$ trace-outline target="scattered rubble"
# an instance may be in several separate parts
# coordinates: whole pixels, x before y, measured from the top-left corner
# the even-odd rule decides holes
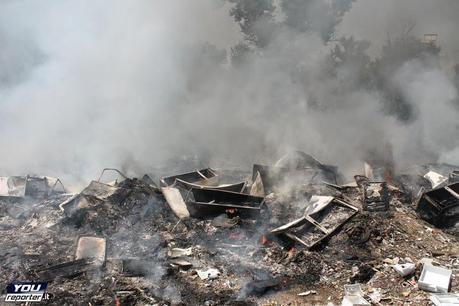
[[[34,280],[48,281],[49,305],[283,305],[371,305],[401,305],[409,303],[413,305],[453,305],[457,302],[459,261],[459,230],[457,166],[428,165],[396,176],[393,169],[373,161],[364,167],[366,176],[357,174],[353,183],[345,185],[336,167],[326,165],[309,155],[298,152],[285,157],[273,166],[254,165],[252,171],[217,170],[208,168],[177,175],[162,176],[157,185],[149,174],[140,179],[129,178],[117,169],[105,168],[98,181],[93,181],[79,193],[73,195],[54,191],[57,181],[27,177],[0,178],[0,273],[4,276],[0,283],[4,288],[13,281]],[[433,187],[424,177],[430,171],[437,173],[448,182]],[[102,176],[108,171],[114,171],[120,177],[112,182],[102,182]],[[27,184],[46,187],[26,188]]]
[[[364,192],[363,199],[364,197],[363,205],[363,209],[369,211],[387,211],[389,208],[389,192],[388,187],[386,182],[364,182],[363,185],[363,194]]]

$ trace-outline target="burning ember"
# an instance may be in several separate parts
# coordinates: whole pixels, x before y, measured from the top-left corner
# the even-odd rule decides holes
[[[268,245],[270,242],[266,235],[262,235],[260,239],[260,244],[266,246],[264,245]]]

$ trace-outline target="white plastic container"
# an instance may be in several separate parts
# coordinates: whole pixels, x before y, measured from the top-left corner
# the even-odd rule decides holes
[[[451,278],[452,274],[452,271],[441,267],[437,267],[432,265],[424,265],[418,284],[419,288],[428,291],[442,293],[447,293],[448,291]]]
[[[403,264],[399,264],[395,265],[392,266],[397,273],[403,277],[413,274],[415,271],[415,264],[413,263],[407,263]]]
[[[364,294],[361,288],[360,284],[354,284],[350,285],[345,285],[344,287],[344,291],[345,295],[343,298],[341,306],[370,306],[371,304],[366,300],[363,297]]]
[[[435,306],[459,306],[459,294],[431,294],[430,299]]]

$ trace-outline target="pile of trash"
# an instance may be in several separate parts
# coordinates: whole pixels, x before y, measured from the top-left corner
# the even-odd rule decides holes
[[[156,177],[149,175],[132,179],[115,169],[104,169],[100,178],[76,194],[67,193],[59,179],[43,176],[0,177],[0,284],[5,290],[8,284],[21,281],[48,281],[46,305],[284,305],[288,304],[325,305],[459,305],[458,273],[459,267],[459,167],[442,164],[420,166],[396,173],[389,166],[379,163],[365,163],[361,174],[356,175],[353,182],[345,183],[336,166],[326,165],[304,152],[292,152],[271,166],[255,164],[251,171],[204,168]],[[113,170],[120,178],[111,182],[102,181],[103,173]]]

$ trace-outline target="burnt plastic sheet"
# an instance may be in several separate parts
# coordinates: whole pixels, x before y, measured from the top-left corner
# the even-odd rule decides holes
[[[176,175],[167,177],[160,178],[160,184],[162,187],[171,186],[175,183],[176,179],[179,179],[186,182],[191,183],[210,186],[215,186],[218,182],[218,176],[214,170],[210,168],[205,168],[207,169],[203,169],[191,172]]]
[[[260,213],[261,207],[264,202],[264,198],[241,193],[226,191],[206,189],[200,189],[192,188],[188,193],[186,199],[186,203],[191,216],[203,218],[208,217],[215,217],[226,212],[230,212],[238,215],[242,217],[257,217]]]
[[[431,190],[423,193],[418,202],[417,211],[421,217],[430,223],[438,227],[450,227],[455,225],[459,220],[459,182],[457,182],[446,186]]]
[[[334,198],[327,204],[322,206],[322,208],[318,210],[314,210],[313,213],[306,215],[303,217],[271,231],[274,234],[282,234],[289,238],[302,244],[308,248],[312,248],[331,235],[335,233],[338,229],[358,212],[357,208],[339,199]]]

